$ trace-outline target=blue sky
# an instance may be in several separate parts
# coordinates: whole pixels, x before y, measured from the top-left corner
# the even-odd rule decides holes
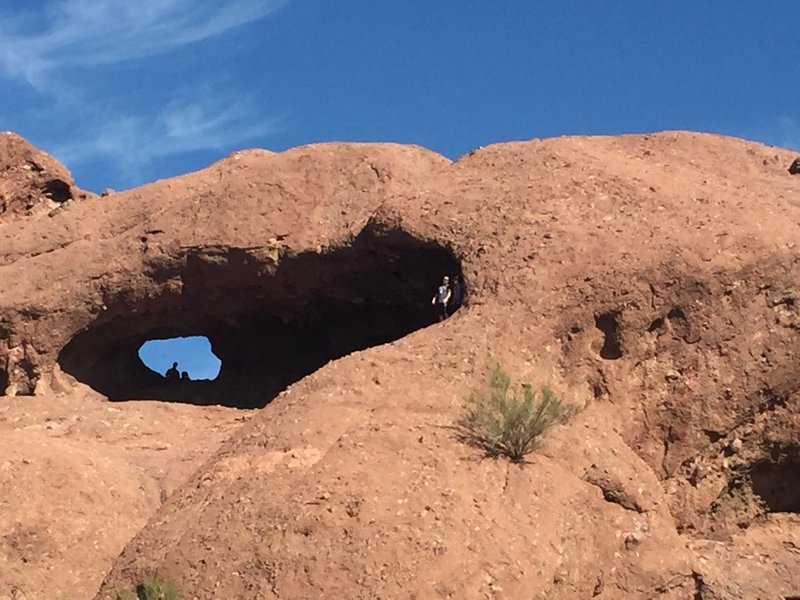
[[[139,357],[146,366],[163,375],[171,367],[173,362],[179,362],[178,370],[182,372],[187,371],[192,380],[215,379],[219,373],[221,366],[221,360],[213,354],[209,340],[203,336],[189,336],[191,337],[174,338],[167,340],[152,340],[145,342],[139,350]]]
[[[454,158],[474,147],[500,141],[562,135],[688,129],[728,133],[800,150],[800,1],[756,2],[741,0],[722,2],[624,0],[616,2],[507,0],[503,1],[427,0],[382,1],[276,0],[30,0],[0,6],[0,130],[14,130],[65,162],[81,187],[96,191],[125,188],[202,167],[239,148],[258,147],[280,150],[296,145],[329,140],[396,141],[420,144]]]

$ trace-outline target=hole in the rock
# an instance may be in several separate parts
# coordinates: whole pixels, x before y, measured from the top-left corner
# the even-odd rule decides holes
[[[750,473],[753,492],[763,501],[768,512],[793,513],[800,513],[800,487],[797,483],[800,479],[800,457],[798,453],[799,448],[794,448],[790,451],[795,455],[784,455],[776,461],[761,461],[753,464]]]
[[[704,429],[702,430],[703,434],[707,437],[710,443],[714,444],[726,436],[722,433],[717,431]]]
[[[665,320],[662,318],[658,318],[654,320],[653,320],[649,326],[648,328],[648,332],[652,333],[664,326]]]
[[[600,351],[601,358],[608,360],[615,360],[622,357],[622,352],[618,319],[618,314],[615,312],[607,312],[599,315],[595,317],[595,325],[604,335],[603,345]]]
[[[177,272],[174,266],[152,266],[149,275],[155,283],[179,277],[182,285],[166,287],[173,292],[147,298],[133,290],[108,306],[91,326],[77,335],[60,351],[60,368],[113,400],[155,399],[251,408],[263,406],[284,388],[332,360],[355,351],[395,340],[438,321],[431,299],[443,275],[464,275],[452,251],[434,242],[418,239],[400,229],[388,229],[369,224],[351,245],[320,254],[311,252],[285,256],[275,263],[275,250],[268,248],[207,247],[187,249]],[[164,375],[144,366],[137,352],[147,340],[182,337],[200,334],[212,341],[214,354],[223,362],[219,375],[214,381],[193,381],[188,385],[166,385]]]
[[[174,378],[175,373],[181,381],[194,380],[213,380],[217,378],[221,367],[221,361],[213,352],[211,343],[206,336],[188,336],[173,338],[148,340],[139,348],[138,355],[145,366],[166,378]]]
[[[42,187],[42,193],[55,202],[62,203],[72,198],[70,187],[66,182],[58,179],[54,179],[46,182]]]
[[[682,308],[678,307],[675,307],[668,312],[667,317],[671,320],[681,320],[686,321],[686,316]]]

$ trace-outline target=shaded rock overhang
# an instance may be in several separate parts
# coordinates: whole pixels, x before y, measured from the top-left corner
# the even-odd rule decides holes
[[[155,280],[174,280],[178,283],[157,296],[141,298],[124,294],[64,346],[57,358],[61,369],[113,400],[152,399],[252,408],[262,406],[288,385],[327,363],[348,353],[397,339],[438,320],[429,298],[443,275],[461,275],[460,263],[450,250],[432,241],[418,239],[400,229],[388,229],[371,221],[350,244],[319,253],[310,251],[282,256],[278,248],[191,247],[169,262],[160,264],[148,275]],[[213,351],[222,361],[222,371],[215,380],[170,382],[143,365],[136,352],[146,340],[201,334],[210,339]]]

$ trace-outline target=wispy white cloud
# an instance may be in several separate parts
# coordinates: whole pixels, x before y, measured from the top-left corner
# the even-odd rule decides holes
[[[193,98],[174,101],[150,114],[126,115],[104,115],[77,139],[54,149],[53,153],[67,164],[76,165],[91,161],[110,161],[120,172],[122,182],[132,182],[146,177],[150,166],[160,158],[202,150],[230,150],[238,145],[280,131],[281,118],[263,118],[252,101],[223,94],[217,95],[203,94]]]
[[[0,6],[0,77],[29,84],[29,92],[43,101],[17,115],[0,99],[0,113],[7,111],[18,121],[58,125],[42,129],[43,144],[72,169],[99,164],[110,165],[115,173],[108,180],[125,186],[148,180],[156,161],[181,154],[212,150],[227,152],[279,130],[282,120],[265,115],[265,107],[242,90],[252,83],[210,76],[199,61],[192,61],[191,46],[214,37],[232,33],[236,28],[258,21],[288,4],[288,0],[45,0],[38,11],[16,9],[12,15]],[[180,89],[161,78],[159,88],[145,89],[149,82],[137,78],[147,70],[120,71],[130,78],[123,86],[86,87],[113,77],[120,63],[182,52],[184,68],[192,70],[193,77],[184,72],[179,80],[194,82]],[[158,61],[151,61],[148,66],[158,70]]]
[[[34,87],[44,88],[48,72],[74,66],[96,66],[155,55],[226,33],[235,28],[261,19],[282,7],[288,0],[176,0],[50,0],[37,18],[43,20],[44,26],[33,32],[34,19],[0,13],[0,68],[9,75],[23,78]]]

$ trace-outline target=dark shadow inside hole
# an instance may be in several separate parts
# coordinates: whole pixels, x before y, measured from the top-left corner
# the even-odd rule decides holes
[[[768,512],[793,513],[800,513],[800,471],[800,458],[795,448],[793,456],[786,456],[776,461],[761,461],[754,464],[751,468],[750,474],[753,492],[763,500]]]
[[[709,443],[715,443],[725,437],[725,434],[713,430],[703,429],[702,432],[708,439]]]
[[[654,320],[653,320],[649,326],[648,328],[648,332],[652,333],[664,326],[665,320],[662,318],[658,318]]]
[[[63,203],[73,198],[72,195],[69,184],[59,179],[54,179],[46,182],[42,187],[42,193],[57,203]]]
[[[607,394],[607,389],[598,381],[596,381],[591,384],[593,396],[595,399],[599,399]]]
[[[8,387],[9,383],[8,371],[7,366],[4,361],[0,361],[0,395],[3,395]]]
[[[671,320],[681,320],[686,321],[686,315],[682,308],[678,307],[675,307],[668,312],[667,317]]]
[[[607,312],[599,315],[595,317],[595,325],[604,335],[603,345],[600,351],[601,358],[608,360],[615,360],[622,357],[622,352],[620,335],[620,330],[618,320],[618,314],[614,312]]]
[[[0,395],[3,395],[7,389],[10,383],[8,359],[0,352]],[[0,346],[8,349],[11,345],[9,337],[9,331],[0,324]]]
[[[155,281],[165,281],[174,275],[182,279],[181,293],[143,300],[131,293],[132,299],[111,304],[92,326],[75,336],[59,353],[60,368],[113,400],[154,399],[250,408],[266,405],[279,391],[334,359],[365,348],[393,341],[437,321],[437,313],[430,301],[444,274],[462,276],[460,265],[450,250],[434,242],[418,239],[398,229],[381,229],[369,225],[349,246],[321,254],[309,252],[283,257],[276,268],[266,252],[223,247],[188,250],[179,273],[162,272],[156,267],[150,277]],[[165,385],[164,377],[143,365],[136,352],[146,340],[199,334],[210,339],[213,353],[222,360],[223,368],[215,381],[191,381],[184,385]]]

